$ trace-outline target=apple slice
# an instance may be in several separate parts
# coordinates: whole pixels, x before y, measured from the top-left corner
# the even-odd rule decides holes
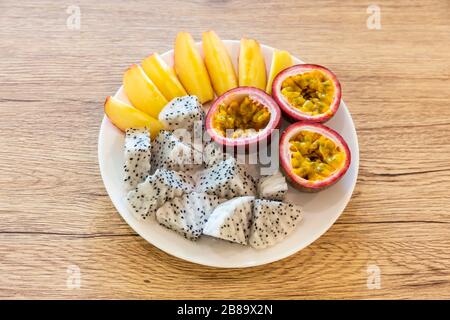
[[[179,32],[176,37],[174,53],[174,67],[179,79],[188,93],[197,96],[202,104],[213,99],[214,98],[214,94],[206,67],[200,54],[197,49],[192,36],[186,32]]]
[[[124,73],[123,80],[124,89],[127,96],[133,106],[157,119],[160,110],[169,102],[166,99],[156,86],[147,76],[142,68],[138,65],[134,64]]]
[[[107,116],[112,123],[121,130],[124,131],[129,128],[140,128],[145,127],[149,128],[150,134],[152,139],[156,137],[159,131],[164,128],[163,124],[156,119],[141,111],[126,103],[120,101],[114,97],[108,96],[105,101],[104,107],[104,111]]]
[[[219,96],[229,90],[237,87],[238,85],[234,67],[227,49],[221,40],[215,32],[211,30],[203,33],[202,38],[203,46],[203,50],[205,58],[205,63],[214,89],[217,95]]]
[[[249,86],[258,88],[265,91],[266,85],[266,70],[264,57],[261,50],[259,43],[255,40],[252,39],[242,38],[240,43],[239,62],[238,70],[239,72],[239,86]]]
[[[173,72],[161,58],[158,53],[154,53],[142,61],[142,67],[146,74],[153,82],[160,91],[168,101],[172,100],[173,98],[187,95],[186,91],[176,76]]]
[[[291,55],[286,51],[279,50],[275,50],[273,53],[269,77],[266,88],[266,92],[270,95],[272,91],[272,84],[275,77],[279,72],[293,65],[293,63]]]

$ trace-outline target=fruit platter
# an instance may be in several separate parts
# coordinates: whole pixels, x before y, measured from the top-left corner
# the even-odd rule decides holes
[[[107,192],[120,215],[137,233],[154,246],[181,259],[209,266],[232,268],[249,267],[277,261],[295,253],[309,245],[327,231],[342,213],[350,199],[357,180],[359,161],[359,150],[356,132],[350,113],[342,98],[342,88],[337,76],[327,67],[304,62],[287,52],[264,45],[253,39],[223,40],[213,31],[203,32],[201,42],[195,42],[188,32],[179,32],[174,42],[174,49],[162,54],[153,53],[136,64],[132,64],[123,74],[122,85],[115,94],[106,98],[104,108],[105,115],[100,128],[98,151],[100,170]]]

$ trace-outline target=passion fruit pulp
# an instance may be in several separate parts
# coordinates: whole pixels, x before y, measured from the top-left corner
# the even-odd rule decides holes
[[[252,87],[239,87],[230,90],[225,93],[216,100],[210,108],[206,117],[205,125],[208,133],[214,141],[225,146],[243,146],[247,147],[269,139],[274,129],[279,128],[281,116],[281,112],[278,106],[273,99],[262,90]]]
[[[298,122],[291,125],[284,131],[280,140],[280,161],[284,172],[291,184],[299,190],[309,192],[316,192],[335,184],[347,171],[351,161],[351,154],[347,144],[343,138],[335,131],[321,124],[307,123]]]
[[[324,67],[318,65],[306,64],[299,64],[288,68],[280,72],[274,80],[272,88],[272,95],[286,116],[290,119],[295,121],[324,122],[330,119],[337,111],[339,107],[341,99],[341,86],[335,75],[331,71]]]
[[[257,102],[252,100],[247,95],[243,99],[232,101],[229,105],[223,104],[219,105],[217,111],[213,117],[213,123],[218,132],[223,136],[226,136],[227,132],[232,132],[232,137],[235,138],[248,135],[260,130],[266,127],[268,122],[270,119],[270,112],[266,107]]]

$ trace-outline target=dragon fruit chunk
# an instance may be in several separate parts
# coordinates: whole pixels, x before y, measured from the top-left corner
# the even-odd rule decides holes
[[[169,130],[174,130],[180,128],[188,130],[192,130],[195,122],[203,122],[205,115],[200,102],[196,96],[185,96],[172,99],[160,112],[158,118],[160,122],[164,124],[165,128]]]
[[[206,143],[203,149],[203,162],[207,168],[215,165],[231,157],[232,156],[225,152],[223,152],[222,147],[213,141]]]
[[[248,244],[248,240],[252,216],[252,209],[254,198],[253,196],[244,196],[229,200],[216,207],[210,216],[204,227],[203,234],[241,244],[246,245]]]
[[[125,160],[123,168],[124,170],[124,179],[125,189],[128,191],[134,189],[137,185],[145,180],[150,173],[151,147],[149,130],[146,128],[130,128],[126,130],[124,148],[124,154]]]
[[[141,183],[133,190],[128,193],[127,200],[130,210],[136,218],[145,220],[148,217],[153,213],[167,201],[174,198],[193,191],[193,184],[190,178],[182,173],[164,169],[157,169],[153,175],[147,177],[145,181]]]
[[[162,205],[156,212],[156,218],[159,223],[169,229],[173,230],[182,235],[187,239],[192,240],[196,240],[202,233],[203,227],[214,208],[220,203],[227,200],[223,199],[219,199],[217,196],[193,192],[191,193],[182,195],[181,197],[176,197]]]
[[[288,186],[285,178],[279,170],[276,173],[270,176],[265,176],[260,178],[258,185],[258,192],[259,198],[263,199],[283,201],[286,195],[288,190]]]
[[[209,194],[213,194],[221,198],[231,199],[239,196],[250,195],[256,195],[256,190],[255,183],[252,177],[239,166],[235,158],[232,157],[202,171],[199,176],[196,187],[196,192],[205,192]]]
[[[153,169],[162,168],[177,171],[183,171],[196,168],[201,166],[201,153],[190,145],[181,141],[171,132],[164,130],[162,130],[153,142],[151,165]]]
[[[249,241],[250,246],[259,249],[265,248],[274,245],[282,240],[291,233],[302,219],[302,213],[300,207],[295,205],[282,202],[260,199],[254,200],[253,213],[253,220],[251,226]]]

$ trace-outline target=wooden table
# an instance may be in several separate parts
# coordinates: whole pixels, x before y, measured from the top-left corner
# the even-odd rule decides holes
[[[369,29],[366,21],[374,14],[367,1],[200,1],[74,1],[22,1],[2,0],[0,4],[0,254],[0,298],[135,298],[139,299],[184,298],[364,298],[450,298],[450,39],[449,0],[426,0],[413,4],[409,1],[376,1],[381,14],[381,29]],[[352,199],[343,215],[325,235],[304,250],[284,260],[256,268],[227,270],[204,267],[179,260],[157,249],[139,237],[119,216],[107,195],[100,176],[97,159],[97,141],[105,97],[115,92],[127,67],[154,51],[163,52],[171,48],[177,30],[188,30],[199,40],[201,32],[213,28],[225,39],[238,39],[243,36],[253,37],[266,44],[285,49],[308,62],[326,65],[338,75],[343,86],[344,97],[356,124],[361,152],[359,179]],[[76,20],[66,19],[77,10],[69,5],[78,5],[81,12],[81,30],[76,30]],[[373,282],[379,270],[381,283]]]

